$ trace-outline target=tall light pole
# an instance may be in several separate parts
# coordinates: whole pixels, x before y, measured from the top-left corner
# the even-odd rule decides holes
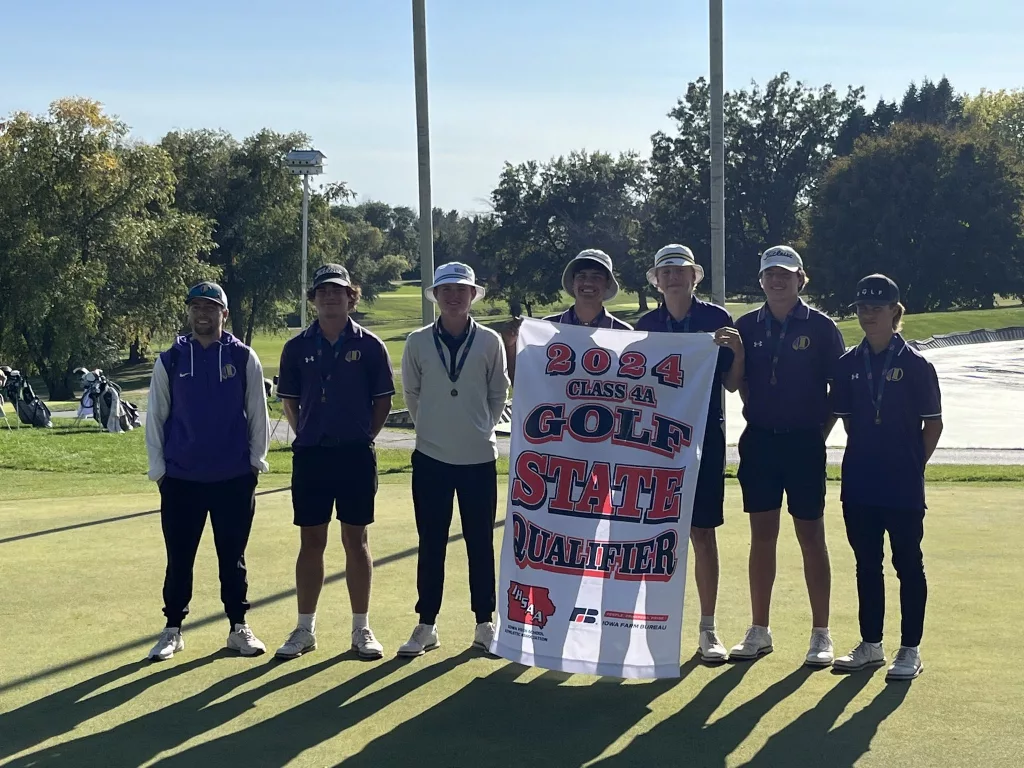
[[[433,278],[433,246],[429,126],[425,1],[421,0],[412,0],[415,86],[418,151],[419,210],[420,220],[419,235],[420,239],[419,252],[422,287],[430,286]],[[434,304],[421,295],[422,318],[424,325],[434,322]]]
[[[724,135],[723,0],[709,0],[710,54],[710,131],[711,153],[711,204],[712,296],[714,303],[725,305],[725,188]]]
[[[323,173],[323,167],[326,156],[317,150],[293,150],[285,156],[285,165],[292,174],[303,176],[302,221],[301,261],[300,286],[300,323],[302,327],[306,327],[307,321],[307,306],[308,302],[306,297],[308,269],[308,216],[309,194],[309,176]]]

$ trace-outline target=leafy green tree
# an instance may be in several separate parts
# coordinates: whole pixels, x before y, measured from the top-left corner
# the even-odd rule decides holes
[[[884,137],[861,139],[851,155],[836,160],[823,178],[811,218],[811,234],[806,257],[824,308],[843,312],[858,278],[873,272],[883,272],[894,278],[901,287],[904,305],[913,313],[955,307],[992,308],[996,293],[1020,295],[1024,290],[1024,184],[1019,170],[994,140],[929,125],[898,124]]]
[[[54,101],[46,115],[16,113],[6,120],[0,141],[0,343],[19,366],[41,374],[53,399],[72,396],[71,370],[80,365],[109,367],[117,363],[121,350],[175,326],[181,315],[181,297],[188,282],[217,274],[197,259],[211,248],[209,221],[173,209],[174,175],[170,158],[162,149],[129,139],[127,125],[104,113],[98,102],[78,98]]]
[[[970,125],[987,133],[1002,145],[1020,164],[1024,166],[1024,89],[992,91],[983,90],[976,96],[966,98],[964,105],[964,117]]]

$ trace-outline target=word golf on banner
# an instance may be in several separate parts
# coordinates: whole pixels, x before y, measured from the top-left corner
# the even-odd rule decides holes
[[[515,662],[559,671],[631,678],[678,677],[682,615],[692,505],[718,349],[709,334],[669,334],[617,331],[526,320],[520,328],[513,404],[509,486],[498,595],[498,626],[491,652]]]

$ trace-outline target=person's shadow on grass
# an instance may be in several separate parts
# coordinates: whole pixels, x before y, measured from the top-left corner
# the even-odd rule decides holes
[[[343,654],[281,676],[251,691],[231,696],[232,691],[274,670],[278,665],[260,661],[231,676],[218,680],[201,692],[106,730],[28,754],[9,763],[12,768],[25,768],[51,765],[125,767],[142,765],[163,752],[174,748],[241,715],[255,705],[256,700],[275,691],[300,682],[352,656]],[[222,650],[191,665],[183,665],[174,669],[186,672],[228,652]],[[118,704],[127,701],[124,691],[118,695]]]
[[[849,676],[824,695],[820,701],[787,726],[771,736],[762,748],[749,762],[744,764],[744,768],[776,768],[789,765],[828,765],[834,768],[851,768],[868,751],[881,723],[901,705],[909,689],[909,684],[889,684],[869,703],[838,728],[833,729],[834,724],[848,705],[867,685],[871,679],[871,673],[858,673]]]
[[[681,677],[629,684],[617,678],[603,678],[589,685],[572,685],[572,676],[550,670],[527,682],[516,682],[529,669],[511,662],[482,678],[476,679],[448,698],[383,734],[358,753],[338,764],[350,768],[418,764],[424,766],[493,766],[522,764],[564,767],[588,763],[648,714],[652,701],[673,688],[699,664],[693,658],[680,668]]]
[[[798,668],[760,693],[709,725],[708,721],[751,668],[749,663],[732,665],[702,688],[696,696],[677,713],[669,717],[644,734],[639,736],[623,751],[594,764],[603,768],[632,768],[643,765],[665,766],[684,765],[690,768],[720,768],[726,765],[727,758],[753,731],[762,718],[775,706],[796,692],[814,672],[806,667]]]
[[[164,768],[179,766],[186,768],[230,764],[270,766],[284,766],[303,752],[374,716],[387,706],[413,693],[419,688],[449,673],[463,663],[480,655],[476,650],[465,650],[459,654],[425,666],[379,690],[349,702],[367,688],[410,663],[396,658],[374,664],[369,670],[315,697],[249,727],[194,746],[179,754],[167,757],[155,764]],[[443,736],[443,732],[430,734],[431,744],[435,743]],[[250,693],[241,696],[249,699]]]
[[[82,723],[116,708],[131,700],[149,688],[204,666],[230,654],[225,648],[218,652],[182,663],[162,665],[155,669],[153,663],[144,660],[128,663],[31,702],[0,716],[0,760],[70,731]],[[95,695],[90,694],[148,668],[154,670],[150,673]]]

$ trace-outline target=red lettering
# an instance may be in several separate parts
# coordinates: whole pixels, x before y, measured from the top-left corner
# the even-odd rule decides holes
[[[653,472],[654,478],[654,490],[651,507],[646,518],[647,523],[657,523],[674,521],[679,519],[681,515],[681,496],[680,491],[683,481],[684,469],[654,468]]]
[[[574,506],[575,512],[605,515],[612,515],[610,468],[609,463],[597,462],[592,466],[590,476],[585,486],[580,499]]]
[[[546,474],[549,456],[530,451],[523,451],[517,458],[511,498],[513,504],[530,509],[538,509],[543,503],[547,495]]]
[[[644,490],[648,491],[652,489],[654,469],[650,467],[645,467],[625,465],[617,465],[615,472],[615,487],[622,490],[621,503],[617,511],[617,517],[639,521],[643,517],[643,512],[639,505],[639,495]]]
[[[554,498],[549,502],[549,507],[560,512],[573,512],[574,508],[571,498],[573,487],[586,476],[587,461],[555,456],[548,456],[547,477],[556,481]]]

